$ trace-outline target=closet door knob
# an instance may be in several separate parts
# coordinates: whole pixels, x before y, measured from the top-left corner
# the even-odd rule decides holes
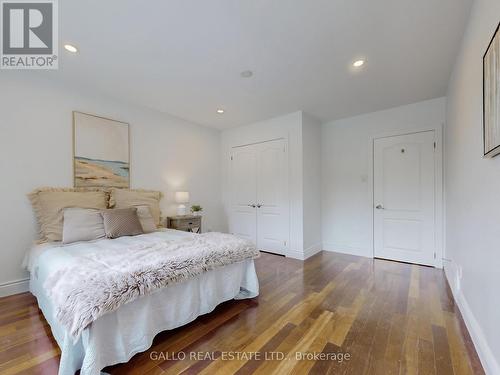
[[[255,208],[257,206],[254,204],[248,204],[249,207]]]
[[[379,209],[384,209],[384,207],[380,204],[379,204],[374,208]]]
[[[257,208],[260,208],[262,205],[261,204],[257,204]]]

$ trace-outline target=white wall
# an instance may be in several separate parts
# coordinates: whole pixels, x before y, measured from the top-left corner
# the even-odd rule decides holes
[[[36,74],[24,71],[14,72],[1,71],[0,76],[0,169],[1,173],[0,188],[0,236],[2,243],[0,252],[0,294],[17,292],[26,287],[26,283],[10,284],[15,281],[24,279],[28,276],[21,268],[22,259],[35,238],[36,228],[33,213],[26,194],[38,186],[72,186],[72,110],[78,110],[129,122],[131,127],[131,187],[162,190],[166,194],[162,204],[163,214],[175,214],[172,193],[177,190],[191,191],[192,203],[200,203],[204,208],[204,229],[225,230],[220,189],[220,132],[193,124],[165,114],[132,106],[92,94],[81,94],[52,82],[39,78]]]
[[[331,122],[322,125],[322,233],[324,250],[342,252],[369,257],[373,257],[372,198],[372,137],[387,133],[434,129],[440,129],[445,120],[445,97]]]
[[[321,217],[321,123],[306,113],[302,113],[302,133],[303,155],[303,232],[304,248],[305,258],[311,255],[322,250]]]
[[[473,6],[469,23],[448,89],[447,112],[447,121],[445,129],[445,152],[446,168],[445,179],[446,201],[446,257],[451,259],[452,263],[445,263],[445,270],[484,367],[488,374],[500,374],[500,300],[498,296],[498,287],[500,283],[500,156],[492,159],[482,159],[482,58],[500,19],[500,0],[476,0]],[[462,278],[458,277],[462,269]]]
[[[290,256],[301,258],[303,257],[303,213],[302,154],[302,112],[299,111],[282,116],[237,128],[226,130],[222,132],[222,152],[223,178],[223,197],[225,204],[225,211],[226,217],[230,216],[229,176],[230,164],[230,153],[232,147],[261,142],[269,140],[282,138],[287,140],[288,146],[289,168],[290,220]]]

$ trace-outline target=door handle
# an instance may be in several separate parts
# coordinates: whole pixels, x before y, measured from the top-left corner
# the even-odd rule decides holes
[[[257,204],[256,208],[257,206],[257,208],[261,208],[262,205],[261,204]]]
[[[379,205],[375,206],[376,209],[384,209],[384,208],[381,204],[377,204]]]
[[[248,204],[249,207],[255,208],[257,206],[254,204]]]

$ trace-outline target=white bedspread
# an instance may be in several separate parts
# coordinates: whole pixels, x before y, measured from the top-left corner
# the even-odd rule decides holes
[[[90,375],[99,374],[101,369],[109,365],[126,362],[135,354],[149,348],[155,335],[162,331],[176,328],[190,322],[200,315],[210,312],[220,303],[232,299],[251,298],[257,296],[259,287],[253,260],[249,260],[208,271],[196,277],[163,289],[156,293],[142,297],[121,307],[116,311],[102,316],[84,330],[79,340],[74,345],[70,335],[54,316],[54,307],[42,286],[50,274],[68,265],[74,258],[71,253],[85,251],[86,247],[95,243],[78,243],[64,246],[59,244],[47,244],[36,246],[30,251],[25,261],[26,266],[30,272],[30,290],[37,297],[39,305],[51,327],[62,352],[59,375],[72,374],[81,367],[81,375]],[[166,230],[134,237],[124,237],[113,240],[104,239],[97,241],[100,248],[108,242],[110,246],[128,246],[168,239],[179,238],[193,235],[184,232]]]

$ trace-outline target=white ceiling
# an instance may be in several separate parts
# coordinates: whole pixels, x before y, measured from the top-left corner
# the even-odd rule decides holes
[[[97,90],[117,98],[172,114],[198,123],[223,129],[249,123],[302,109],[322,120],[332,120],[445,95],[448,81],[459,46],[472,0],[153,0],[96,0],[86,1],[59,1],[60,43],[73,42],[81,51],[75,56],[62,50],[59,72],[42,72],[76,85]],[[358,58],[366,58],[367,62],[362,69],[354,72],[351,63]],[[251,79],[240,78],[240,72],[249,69],[255,73]],[[225,115],[216,114],[216,108],[225,108]]]

